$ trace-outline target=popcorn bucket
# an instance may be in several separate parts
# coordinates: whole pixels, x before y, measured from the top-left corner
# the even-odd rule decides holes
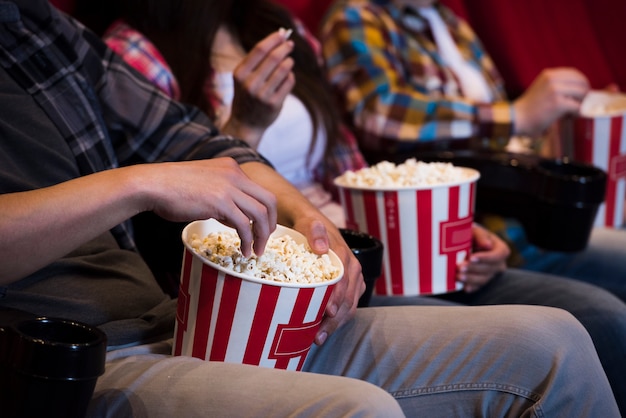
[[[586,97],[582,104],[580,117],[574,118],[572,134],[573,146],[573,156],[575,160],[591,164],[602,169],[607,172],[607,182],[605,202],[599,207],[594,226],[621,227],[624,223],[624,204],[626,197],[626,95],[596,91],[592,91]]]
[[[301,370],[323,317],[325,308],[335,285],[343,276],[343,266],[335,253],[329,252],[332,264],[340,267],[339,277],[319,283],[301,284],[280,282],[262,279],[235,272],[212,262],[195,252],[188,243],[188,239],[195,233],[203,237],[211,232],[234,231],[215,220],[210,220],[191,222],[182,232],[184,251],[174,339],[173,354],[196,357],[205,360],[247,364],[289,370]],[[271,237],[289,235],[298,243],[306,243],[306,238],[297,232],[279,225]]]
[[[339,191],[340,200],[346,214],[346,227],[367,233],[380,239],[384,246],[382,274],[376,283],[375,293],[379,295],[402,295],[407,296],[445,293],[461,289],[456,280],[457,264],[468,257],[471,251],[476,188],[479,172],[470,168],[462,168],[464,173],[463,180],[424,187],[372,188],[349,186],[337,179],[335,183]]]

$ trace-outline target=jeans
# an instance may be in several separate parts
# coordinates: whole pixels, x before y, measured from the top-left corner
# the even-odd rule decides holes
[[[188,357],[173,357],[168,355],[171,346],[170,342],[118,350],[109,353],[106,372],[98,381],[88,413],[89,417],[131,416],[136,417],[322,417],[480,417],[619,417],[618,409],[590,338],[579,322],[563,310],[544,307],[517,306],[461,307],[395,306],[358,309],[355,317],[332,334],[322,346],[313,346],[301,372],[285,371],[253,366],[204,361]]]
[[[549,275],[514,269],[509,270],[493,279],[485,286],[475,293],[456,292],[443,295],[408,297],[373,296],[370,305],[468,305],[472,306],[514,304],[541,305],[565,309],[581,322],[591,336],[601,362],[606,373],[623,416],[626,416],[626,304],[614,295],[601,288],[582,282]]]
[[[594,284],[607,290],[618,296],[621,300],[626,302],[626,229],[593,228],[587,247],[582,251],[574,253],[547,251],[534,247],[528,247],[524,252],[525,263],[520,266],[522,269],[553,274]]]

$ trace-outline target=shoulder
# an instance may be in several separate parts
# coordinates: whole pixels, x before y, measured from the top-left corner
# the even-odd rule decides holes
[[[117,20],[105,31],[103,38],[109,47],[119,54],[123,55],[137,49],[145,50],[156,51],[156,47],[154,45],[147,37],[137,30],[130,26],[122,20]]]
[[[322,33],[326,33],[341,27],[351,30],[357,30],[364,27],[394,28],[399,20],[399,11],[393,4],[388,1],[350,0],[343,0],[334,3],[329,9],[322,24]]]
[[[151,81],[165,93],[174,98],[178,98],[180,94],[178,84],[169,65],[161,53],[157,48],[144,34],[132,27],[122,20],[118,20],[111,25],[105,32],[103,38],[109,48],[122,57],[124,61]]]

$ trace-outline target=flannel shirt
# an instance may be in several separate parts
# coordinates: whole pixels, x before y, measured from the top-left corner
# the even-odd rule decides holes
[[[146,36],[122,21],[117,21],[105,32],[104,39],[108,46],[120,55],[128,63],[163,91],[171,96],[179,91],[178,84],[171,70],[155,46]],[[341,138],[336,143],[326,159],[314,170],[314,177],[337,198],[336,191],[332,180],[347,170],[357,170],[368,166],[358,147],[354,133],[345,126],[341,126]],[[319,63],[323,66],[320,43],[305,27],[299,20],[295,19],[294,23],[298,31],[310,45],[319,58]],[[212,88],[212,80],[208,79],[203,88],[208,99],[213,103],[215,99],[215,93]]]
[[[322,27],[320,38],[330,81],[340,94],[354,125],[362,134],[359,139],[366,148],[377,149],[383,140],[406,143],[458,138],[487,138],[490,144],[504,146],[513,132],[513,112],[511,104],[506,101],[503,83],[493,63],[469,25],[439,3],[435,4],[465,59],[482,72],[492,92],[493,103],[474,103],[463,98],[454,74],[444,65],[432,37],[428,22],[410,8],[400,8],[388,0],[343,0],[332,6]]]
[[[269,164],[243,141],[226,136],[220,136],[216,129],[202,112],[173,101],[149,83],[108,48],[98,36],[87,30],[78,22],[60,13],[45,0],[0,1],[0,64],[34,99],[44,110],[66,140],[76,159],[80,173],[84,175],[131,164],[204,158],[231,157],[240,163],[251,161],[259,161]],[[112,232],[122,248],[135,249],[130,222],[114,227]]]
[[[108,46],[114,51],[123,57],[125,61],[143,75],[166,94],[175,100],[180,100],[180,88],[176,79],[173,75],[173,73],[166,61],[154,44],[150,41],[142,34],[131,27],[122,20],[118,20],[112,24],[103,37]]]

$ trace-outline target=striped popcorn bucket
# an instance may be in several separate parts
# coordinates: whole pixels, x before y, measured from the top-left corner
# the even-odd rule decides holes
[[[468,168],[462,168],[468,174],[462,181],[425,187],[412,187],[388,189],[382,188],[376,190],[342,185],[340,181],[335,182],[339,190],[340,200],[346,214],[347,227],[367,233],[380,239],[384,246],[382,274],[376,283],[375,293],[379,295],[401,295],[408,296],[445,293],[461,289],[456,280],[456,265],[471,254],[476,185],[479,175],[478,171]]]
[[[622,227],[624,223],[624,205],[626,197],[626,95],[595,91],[589,93],[583,102],[581,110],[581,116],[574,119],[573,132],[573,154],[575,160],[587,163],[600,168],[607,172],[607,182],[605,202],[599,207],[594,226],[599,227]]]
[[[231,229],[212,219],[193,222],[186,226],[181,236],[185,244],[173,348],[173,355],[190,356],[206,360],[239,363],[291,370],[301,370],[323,317],[325,308],[334,287],[343,275],[343,267],[338,257],[333,252],[329,253],[333,263],[341,267],[341,273],[337,278],[322,283],[300,284],[276,282],[257,278],[234,272],[209,261],[196,253],[187,243],[187,239],[195,233],[200,236]],[[297,232],[279,225],[272,236],[279,236],[288,234],[298,243],[306,242],[306,238]]]

